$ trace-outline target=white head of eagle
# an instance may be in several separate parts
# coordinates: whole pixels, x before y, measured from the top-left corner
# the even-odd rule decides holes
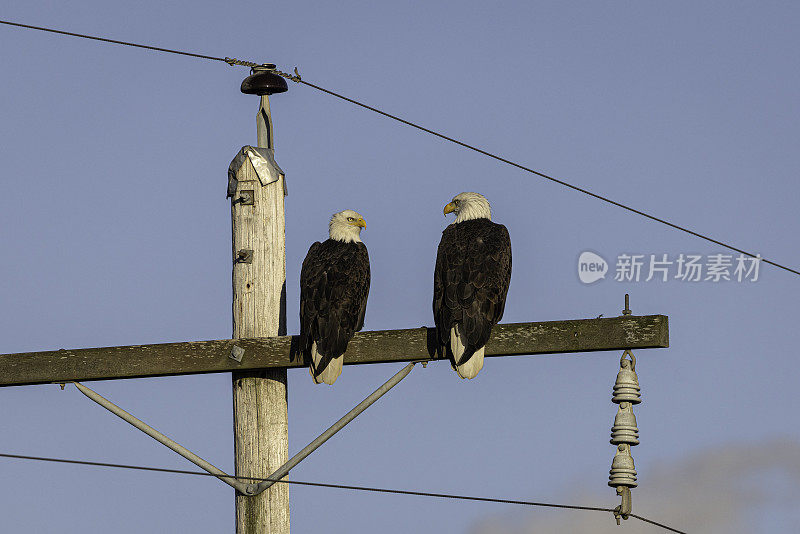
[[[367,227],[363,217],[357,212],[348,209],[332,215],[329,225],[329,237],[334,240],[347,243],[350,242],[361,242],[360,235],[361,230]]]
[[[367,248],[360,238],[360,231],[366,227],[364,217],[352,210],[344,210],[331,216],[329,227],[329,239],[312,244],[302,265],[300,280],[300,343],[302,352],[308,360],[312,377],[316,383],[333,384],[342,371],[343,355],[352,336],[363,327],[370,282],[370,269]]]
[[[445,215],[449,213],[454,212],[456,216],[455,223],[460,223],[469,220],[483,218],[491,220],[491,208],[487,199],[482,194],[471,192],[464,192],[455,196],[450,203],[445,206],[443,211]]]
[[[455,221],[443,231],[438,250],[434,274],[433,312],[440,352],[450,357],[453,367],[461,378],[474,378],[483,367],[485,347],[493,326],[502,319],[511,272],[511,243],[506,227],[491,221],[491,208],[486,198],[478,193],[465,192],[457,195],[443,209],[444,214],[455,213]]]

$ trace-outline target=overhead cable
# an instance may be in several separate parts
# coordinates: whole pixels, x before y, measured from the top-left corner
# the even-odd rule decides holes
[[[551,181],[636,214],[707,241],[795,274],[800,276],[800,271],[789,267],[700,233],[603,196],[482,149],[417,124],[322,87],[302,79],[295,68],[295,76],[276,69],[274,71],[283,77],[302,84],[417,129],[481,154]],[[218,57],[123,41],[8,21],[0,20],[1,24],[71,36],[164,52],[223,62],[233,65],[254,67],[273,64],[263,64],[227,57]]]
[[[429,492],[349,485],[280,479],[238,476],[230,475],[229,478],[251,481],[262,482],[266,481],[289,484],[369,492],[440,498],[482,502],[578,510],[607,512],[613,513],[614,509],[610,508],[574,505],[548,503],[529,501]],[[210,473],[205,472],[112,463],[36,456],[0,453],[0,457],[12,459],[30,460],[88,466],[116,468],[145,471],[178,474],[204,476],[216,476]],[[631,514],[630,516],[679,534],[687,533],[637,515]]]

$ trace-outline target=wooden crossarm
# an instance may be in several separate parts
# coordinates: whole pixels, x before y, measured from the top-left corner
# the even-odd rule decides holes
[[[299,336],[281,336],[265,338],[251,338],[64,350],[0,355],[0,386],[25,385],[79,381],[121,379],[234,371],[238,370],[281,367],[290,368],[306,366],[298,352]],[[663,315],[629,316],[606,318],[506,324],[495,325],[485,352],[486,357],[623,350],[623,349],[668,348],[668,317]],[[346,365],[441,359],[435,352],[435,329],[423,327],[414,329],[372,331],[357,333],[350,343],[344,359]],[[230,356],[234,344],[245,351],[241,362],[234,361]]]

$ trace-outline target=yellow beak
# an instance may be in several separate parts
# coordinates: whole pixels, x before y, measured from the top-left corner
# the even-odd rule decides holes
[[[455,205],[452,201],[446,205],[445,206],[443,210],[444,215],[448,215],[447,214],[455,211],[456,209]]]
[[[359,227],[365,229],[366,227],[366,223],[364,219],[362,218],[360,218],[356,220],[354,224]]]

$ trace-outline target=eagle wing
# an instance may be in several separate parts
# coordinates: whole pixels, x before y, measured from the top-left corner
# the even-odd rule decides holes
[[[311,246],[302,265],[300,281],[300,339],[302,351],[308,354],[314,341],[317,345],[317,351],[327,358],[335,358],[344,353],[353,334],[363,327],[370,282],[369,257],[364,243],[343,243],[329,239],[323,243],[317,242]]]
[[[475,350],[485,345],[489,338],[492,326],[502,319],[511,273],[512,258],[510,236],[505,226],[491,222],[486,218],[449,225],[444,231],[438,249],[434,277],[433,313],[440,345],[445,353],[449,344],[451,327],[457,322],[467,339],[466,350],[461,360],[467,360]]]

